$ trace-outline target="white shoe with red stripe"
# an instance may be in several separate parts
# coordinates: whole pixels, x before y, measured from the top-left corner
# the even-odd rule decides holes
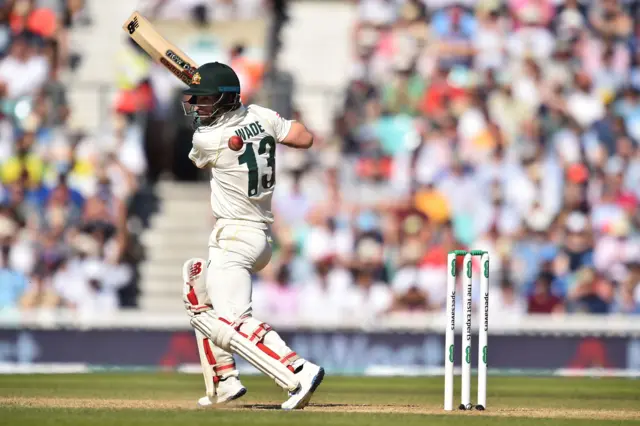
[[[289,393],[289,399],[281,405],[282,409],[287,410],[301,409],[307,406],[313,394],[323,380],[325,372],[323,368],[307,361],[302,366],[302,367],[296,374],[300,384],[299,388],[295,391]]]

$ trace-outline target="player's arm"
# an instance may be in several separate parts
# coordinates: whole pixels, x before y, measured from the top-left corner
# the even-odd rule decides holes
[[[190,151],[188,156],[189,158],[196,167],[201,168],[205,168],[209,166],[209,161],[206,157],[201,151],[194,147]]]
[[[261,117],[267,120],[274,133],[273,133],[279,143],[290,147],[302,149],[307,149],[311,147],[313,143],[313,135],[308,131],[304,125],[296,121],[284,119],[275,111],[260,106],[252,105],[252,110]]]
[[[192,148],[189,154],[189,158],[197,168],[206,168],[215,167],[220,151],[219,147],[213,143],[200,133],[196,132],[194,135]]]
[[[289,130],[287,134],[281,141],[282,144],[290,147],[302,149],[307,149],[311,147],[313,143],[313,135],[308,131],[304,125],[298,122],[292,122]]]

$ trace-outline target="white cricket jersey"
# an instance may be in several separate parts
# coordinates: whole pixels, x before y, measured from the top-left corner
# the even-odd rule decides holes
[[[283,119],[275,111],[255,105],[250,105],[239,109],[221,119],[221,123],[214,126],[198,128],[193,137],[193,146],[188,156],[198,168],[211,167],[211,201],[214,217],[221,219],[244,220],[269,223],[273,223],[273,215],[271,209],[272,196],[276,181],[276,143],[284,140],[290,130],[292,121]],[[245,145],[238,151],[231,150],[228,145],[229,137],[237,135],[243,139]]]

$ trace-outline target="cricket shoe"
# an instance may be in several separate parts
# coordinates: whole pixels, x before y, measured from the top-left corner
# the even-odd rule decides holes
[[[197,405],[197,406],[202,408],[207,407],[208,407],[214,404],[214,403],[208,395],[205,395],[198,400]]]
[[[217,383],[216,391],[217,399],[215,403],[208,395],[199,399],[197,403],[198,407],[208,407],[217,404],[225,404],[240,398],[246,394],[247,390],[241,383],[240,380],[233,376],[221,381]]]
[[[296,372],[296,377],[298,378],[300,385],[295,391],[289,393],[289,399],[281,405],[282,409],[287,410],[302,409],[307,406],[314,392],[322,382],[325,372],[323,368],[308,361],[306,361],[300,370]]]
[[[247,390],[242,384],[238,378],[233,376],[230,376],[225,379],[221,380],[217,383],[216,393],[217,395],[217,404],[224,404],[240,398],[246,394]]]

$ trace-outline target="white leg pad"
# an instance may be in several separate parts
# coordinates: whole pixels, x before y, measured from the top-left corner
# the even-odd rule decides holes
[[[215,366],[210,365],[206,352],[205,345],[209,345],[209,342],[204,340],[207,338],[198,330],[195,330],[195,332],[199,353],[206,389],[206,394],[209,398],[213,398],[216,393],[214,382],[215,378],[215,374],[214,370]]]
[[[267,324],[253,317],[248,317],[242,319],[237,329],[242,334],[248,337],[249,340],[255,344],[262,344],[275,356],[279,358],[280,362],[289,367],[301,358],[290,348],[286,344],[277,333]]]
[[[260,349],[257,345],[241,334],[227,321],[217,316],[211,311],[196,314],[191,320],[191,325],[210,339],[212,343],[225,350],[234,352],[241,356],[260,371],[275,380],[277,384],[283,388],[292,392],[296,390],[299,386],[299,382],[294,373],[287,368],[283,363],[275,359]]]

